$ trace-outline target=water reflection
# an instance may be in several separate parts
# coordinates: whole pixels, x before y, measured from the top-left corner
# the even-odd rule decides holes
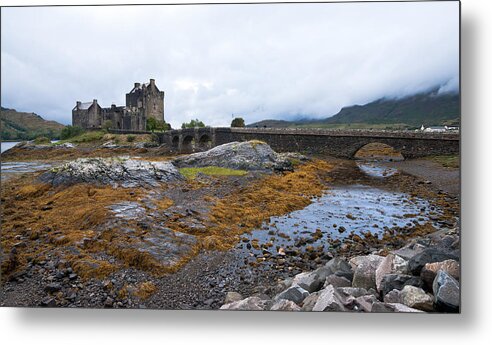
[[[370,176],[375,177],[388,177],[393,175],[399,171],[394,168],[388,167],[381,164],[381,162],[375,161],[366,161],[356,160],[356,164],[361,171]]]
[[[439,213],[426,200],[409,196],[404,193],[392,192],[372,187],[357,185],[358,186],[338,187],[332,189],[305,208],[280,217],[272,217],[269,223],[247,235],[250,239],[257,239],[261,243],[271,242],[275,246],[284,247],[294,245],[301,239],[309,238],[309,245],[327,245],[329,238],[342,240],[352,232],[361,235],[368,231],[381,238],[385,229],[396,227],[406,227],[411,228],[428,221]]]

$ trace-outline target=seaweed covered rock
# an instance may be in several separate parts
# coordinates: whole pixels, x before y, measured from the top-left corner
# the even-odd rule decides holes
[[[115,158],[81,158],[51,169],[39,177],[41,182],[50,183],[55,186],[62,185],[68,185],[85,182],[88,183],[116,185],[124,187],[151,186],[156,186],[161,182],[167,182],[184,179],[174,165],[168,162],[151,162],[119,157]]]
[[[214,166],[232,169],[251,170],[293,170],[293,164],[297,161],[305,158],[301,156],[295,158],[290,155],[276,153],[269,145],[263,142],[254,140],[246,142],[232,142],[215,147],[207,151],[192,154],[176,158],[172,163],[179,168],[188,167],[201,167]]]

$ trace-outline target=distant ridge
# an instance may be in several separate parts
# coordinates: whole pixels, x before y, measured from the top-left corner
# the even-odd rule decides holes
[[[265,120],[247,125],[249,127],[330,127],[334,128],[349,127],[357,124],[359,128],[387,125],[401,127],[415,127],[436,125],[459,124],[460,113],[459,100],[459,94],[453,93],[439,94],[436,89],[432,91],[398,99],[390,99],[384,98],[362,105],[355,105],[342,108],[338,113],[325,119],[311,120],[304,119],[295,121],[269,120]]]
[[[1,107],[1,114],[0,118],[1,130],[1,140],[31,140],[40,136],[44,136],[53,139],[59,138],[61,131],[65,126],[55,121],[49,121],[45,120],[39,115],[34,113],[18,112],[14,109],[10,109]]]

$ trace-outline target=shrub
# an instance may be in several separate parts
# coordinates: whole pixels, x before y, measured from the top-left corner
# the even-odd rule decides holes
[[[63,140],[71,138],[79,135],[83,133],[84,131],[81,127],[69,125],[62,129],[60,136],[60,139]]]
[[[127,135],[127,142],[131,142],[135,141],[136,137],[135,135]]]

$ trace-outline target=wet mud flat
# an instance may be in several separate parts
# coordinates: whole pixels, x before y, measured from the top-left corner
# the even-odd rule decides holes
[[[157,276],[145,270],[129,267],[115,270],[99,278],[83,278],[64,260],[53,256],[32,264],[17,278],[4,283],[0,299],[2,305],[13,305],[86,307],[201,309],[220,308],[227,292],[235,291],[245,295],[258,294],[272,295],[279,280],[322,265],[334,256],[351,256],[396,248],[409,238],[456,225],[458,218],[458,199],[443,192],[431,190],[423,180],[401,172],[394,172],[385,176],[374,176],[359,168],[355,162],[322,157],[335,167],[324,177],[325,190],[306,207],[265,220],[260,226],[241,235],[232,248],[219,250],[201,249],[176,271]],[[188,235],[198,237],[207,230],[210,210],[218,200],[256,183],[262,175],[252,173],[239,177],[200,177],[192,183],[178,183],[143,200],[143,204],[122,203],[112,208],[114,225],[124,230],[125,222],[138,221],[138,228],[158,228],[187,229]],[[172,205],[162,209],[152,206],[159,200],[172,200]],[[100,255],[99,260],[115,261],[115,257]]]

